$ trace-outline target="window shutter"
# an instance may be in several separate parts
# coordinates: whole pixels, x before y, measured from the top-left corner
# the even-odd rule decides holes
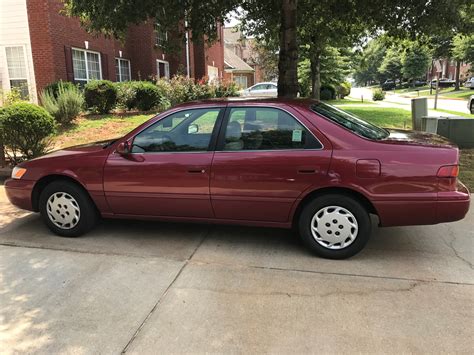
[[[108,58],[107,54],[100,52],[101,63],[102,79],[106,80],[110,80],[109,76],[108,65]]]
[[[72,52],[71,47],[65,46],[64,47],[65,56],[66,72],[66,77],[67,81],[69,81],[73,82],[74,80],[74,73],[72,57]]]

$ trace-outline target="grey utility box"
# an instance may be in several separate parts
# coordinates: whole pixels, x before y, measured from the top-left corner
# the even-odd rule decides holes
[[[413,130],[422,130],[422,117],[426,117],[428,114],[428,103],[427,98],[416,98],[411,100],[412,123]]]
[[[474,119],[471,118],[457,117],[423,117],[421,121],[422,125],[421,130],[432,133],[436,133],[447,138],[458,145],[461,148],[474,148]]]

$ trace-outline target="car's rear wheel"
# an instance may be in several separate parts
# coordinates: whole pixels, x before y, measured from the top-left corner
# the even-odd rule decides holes
[[[342,259],[350,257],[361,251],[370,238],[371,228],[371,222],[370,217],[366,209],[354,198],[340,194],[328,194],[316,198],[307,204],[303,209],[299,219],[299,232],[305,244],[317,255],[325,258],[336,259]]]
[[[474,102],[471,102],[470,109],[470,113],[473,114],[474,114]]]
[[[39,203],[39,209],[43,220],[50,230],[59,235],[65,237],[77,237],[82,235],[92,229],[95,225],[98,219],[98,214],[94,205],[90,198],[82,188],[75,184],[68,181],[56,181],[47,185],[40,194]]]

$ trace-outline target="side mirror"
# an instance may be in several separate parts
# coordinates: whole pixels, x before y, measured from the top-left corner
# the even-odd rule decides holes
[[[199,132],[199,126],[196,124],[192,124],[188,126],[188,134],[194,134]]]
[[[122,142],[117,146],[116,151],[118,154],[122,155],[126,155],[130,153],[131,152],[130,143],[127,141],[123,142]]]

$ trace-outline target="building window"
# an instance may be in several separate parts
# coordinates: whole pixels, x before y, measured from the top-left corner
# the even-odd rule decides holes
[[[234,76],[234,81],[240,88],[245,89],[248,87],[247,77],[245,76]]]
[[[160,78],[164,77],[169,79],[170,77],[169,62],[161,60],[157,60],[157,74],[158,78]]]
[[[100,53],[96,52],[88,51],[80,49],[72,49],[72,54],[74,77],[75,82],[81,82],[85,83],[91,80],[102,79],[102,74]]]
[[[163,48],[165,45],[168,39],[168,35],[167,31],[165,31],[161,25],[157,23],[155,23],[154,30],[155,28],[156,43],[155,43],[157,47],[159,47]]]
[[[24,50],[23,46],[16,46],[14,47],[5,47],[6,55],[10,85],[11,90],[15,88],[19,90],[22,98],[27,99],[29,95],[28,86],[28,80],[25,56]]]
[[[126,59],[119,58],[115,58],[116,77],[116,81],[119,82],[125,81],[129,81],[131,78],[130,60]]]

